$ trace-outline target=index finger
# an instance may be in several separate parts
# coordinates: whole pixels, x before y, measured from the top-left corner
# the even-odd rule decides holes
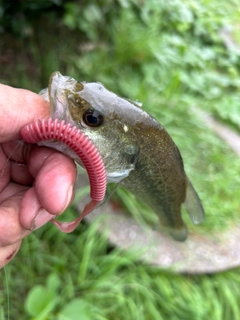
[[[20,133],[21,128],[37,119],[49,117],[50,111],[49,103],[37,94],[27,90],[23,89],[17,89],[6,85],[0,84],[0,124],[1,122],[0,131],[0,143],[17,139],[21,138]]]

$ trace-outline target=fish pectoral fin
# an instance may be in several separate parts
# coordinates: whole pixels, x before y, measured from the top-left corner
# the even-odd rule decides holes
[[[184,202],[184,206],[193,223],[196,224],[198,224],[204,220],[204,216],[205,216],[203,207],[200,199],[198,195],[192,185],[190,181],[187,179],[186,197]]]

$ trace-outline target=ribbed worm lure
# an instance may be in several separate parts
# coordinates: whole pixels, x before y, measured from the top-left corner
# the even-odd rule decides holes
[[[81,215],[76,219],[70,222],[60,222],[55,220],[51,220],[62,232],[72,232],[78,225],[82,219],[86,215],[96,208],[96,207],[104,198],[106,190],[106,174],[104,164],[100,155],[97,149],[91,140],[82,132],[78,128],[62,120],[61,122],[57,119],[48,118],[50,119],[38,120],[22,128],[21,133],[23,139],[29,143],[37,143],[41,141],[52,140],[56,140],[65,144],[73,150],[80,159],[88,174],[90,183],[90,195],[91,199],[90,203],[86,204]]]

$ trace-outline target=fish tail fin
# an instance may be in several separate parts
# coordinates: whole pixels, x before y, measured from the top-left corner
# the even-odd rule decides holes
[[[181,228],[177,228],[171,229],[169,231],[170,235],[172,236],[174,240],[181,242],[185,241],[187,237],[188,231],[187,233],[187,229],[185,225],[184,224]]]
[[[180,227],[172,227],[168,225],[163,225],[160,221],[160,230],[169,235],[175,240],[181,242],[185,241],[187,238],[188,233],[187,228],[183,222],[182,222]]]
[[[200,199],[194,188],[188,178],[187,179],[186,198],[185,197],[184,206],[185,208],[192,221],[194,224],[198,224],[204,220],[204,209],[203,207]]]

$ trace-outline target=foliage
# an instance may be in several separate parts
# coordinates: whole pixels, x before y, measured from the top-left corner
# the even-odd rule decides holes
[[[25,302],[25,308],[28,314],[32,316],[36,320],[43,320],[49,317],[50,314],[56,309],[56,305],[61,305],[61,300],[59,296],[58,290],[61,284],[61,282],[56,273],[53,273],[47,278],[47,282],[45,287],[42,285],[37,285],[32,288],[29,293]],[[78,298],[76,298],[70,302],[65,304],[58,313],[58,319],[61,320],[71,319],[74,320],[81,314],[81,319],[86,320],[90,319],[89,314],[87,310],[87,306],[85,302]]]
[[[41,1],[29,0],[20,0],[14,1],[2,0],[0,6],[0,33],[7,31],[9,31],[19,36],[24,37],[29,36],[32,32],[33,23],[36,18],[37,17],[47,11],[54,11],[58,10],[63,13],[63,8],[64,0],[45,0]]]
[[[104,235],[100,235],[96,232],[101,219],[90,226],[82,224],[78,230],[71,234],[61,234],[52,226],[39,230],[25,242],[17,258],[26,264],[19,265],[15,261],[6,268],[9,290],[9,318],[28,319],[46,319],[51,320],[78,319],[77,313],[85,320],[95,319],[99,320],[146,319],[156,320],[163,319],[205,319],[209,317],[214,320],[237,319],[240,313],[239,301],[240,297],[239,288],[240,275],[238,270],[214,275],[179,275],[143,264],[139,262],[137,253],[127,253],[115,248],[111,248],[107,243]],[[6,292],[3,287],[0,294],[2,305],[8,298]],[[19,300],[27,294],[25,305],[20,305]],[[45,263],[40,263],[43,258]],[[44,237],[47,241],[43,242]]]
[[[230,50],[226,50],[220,35],[221,29],[231,23],[229,16],[233,10],[236,3],[230,2],[216,6],[213,1],[183,1],[177,0],[167,1],[161,0],[144,2],[144,6],[140,1],[119,1],[121,7],[116,16],[112,1],[104,1],[106,10],[102,10],[102,3],[96,4],[90,1],[83,10],[74,2],[66,4],[66,12],[63,20],[67,26],[83,31],[87,39],[96,41],[93,54],[88,52],[84,53],[78,58],[74,56],[74,60],[83,75],[95,74],[95,77],[102,77],[102,72],[106,78],[106,71],[115,72],[116,76],[124,72],[128,73],[130,68],[137,73],[140,79],[144,79],[146,84],[154,88],[158,87],[159,92],[165,92],[172,81],[177,81],[181,91],[187,91],[211,99],[221,96],[227,87],[232,90],[239,88],[239,62],[238,55]],[[106,66],[99,63],[105,53],[111,66],[105,71]],[[235,13],[237,19],[240,15],[239,6]],[[91,18],[89,12],[96,13]],[[102,42],[100,47],[96,46],[99,41]],[[121,72],[122,64],[126,68]],[[92,55],[97,61],[92,62]],[[91,61],[91,65],[85,61]],[[110,11],[112,16],[108,17]]]

